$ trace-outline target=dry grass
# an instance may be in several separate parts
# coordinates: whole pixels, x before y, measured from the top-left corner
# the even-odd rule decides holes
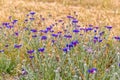
[[[83,25],[85,25],[92,24],[96,26],[112,25],[114,28],[113,30],[115,34],[116,34],[120,35],[120,1],[118,0],[90,0],[92,1],[86,0],[3,0],[1,1],[0,2],[0,16],[1,14],[0,22],[7,21],[8,17],[11,16],[20,20],[24,20],[23,19],[26,14],[27,13],[32,10],[32,11],[36,11],[39,14],[41,14],[46,17],[49,14],[47,13],[51,13],[53,15],[54,19],[59,19],[60,17],[64,17],[70,13],[73,15],[73,12],[76,11],[78,15],[78,17],[76,17],[80,20],[80,24]]]

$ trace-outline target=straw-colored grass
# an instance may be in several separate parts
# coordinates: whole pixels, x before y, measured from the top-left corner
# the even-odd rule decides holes
[[[47,25],[51,24],[53,21],[54,20],[63,18],[70,14],[71,14],[72,16],[75,10],[78,16],[77,17],[79,20],[80,25],[83,26],[87,25],[92,24],[95,26],[99,26],[101,27],[107,25],[112,25],[113,27],[112,33],[118,35],[120,35],[120,0],[0,0],[0,23],[7,21],[9,16],[13,16],[14,19],[18,19],[20,21],[19,24],[24,19],[26,14],[30,11],[34,11],[37,12],[37,15],[43,15],[45,17],[49,15],[47,14],[52,14],[53,18],[53,20],[48,20]],[[12,80],[12,76],[11,79],[9,75],[7,75],[3,76],[10,79],[5,79],[7,80]]]
[[[0,22],[7,21],[9,16],[13,16],[13,17],[22,21],[23,18],[24,20],[24,16],[30,11],[35,11],[39,14],[42,14],[43,16],[47,16],[49,12],[50,13],[54,16],[55,19],[59,19],[61,16],[65,16],[69,14],[69,13],[73,13],[75,11],[77,12],[79,20],[82,26],[85,25],[92,24],[96,26],[112,25],[114,28],[113,30],[115,34],[119,34],[120,30],[120,1],[118,0],[1,0],[0,3]]]

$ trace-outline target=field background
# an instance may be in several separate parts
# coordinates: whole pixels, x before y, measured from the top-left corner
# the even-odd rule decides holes
[[[7,21],[9,16],[13,16],[14,18],[19,20],[23,20],[26,14],[30,11],[35,11],[40,15],[47,16],[49,13],[53,15],[54,19],[58,19],[69,14],[70,12],[71,14],[75,11],[77,12],[78,16],[77,18],[79,19],[80,23],[84,25],[93,24],[95,26],[101,26],[110,25],[114,27],[113,31],[114,33],[112,34],[116,34],[119,35],[120,29],[120,0],[0,0],[0,22],[2,22]],[[51,21],[50,22],[51,24]]]
[[[45,27],[50,24],[55,20],[63,18],[70,14],[73,15],[73,14],[75,10],[78,16],[77,17],[82,27],[83,26],[91,24],[94,24],[92,25],[97,26],[103,27],[101,26],[109,25],[113,26],[112,34],[115,35],[120,35],[120,0],[0,0],[0,23],[8,21],[9,16],[11,16],[15,19],[18,19],[20,24],[25,18],[26,14],[30,12],[31,11],[36,11],[39,18],[39,15],[44,15],[42,16],[46,17],[50,14],[52,14],[53,18],[53,20],[48,20]],[[9,79],[7,80],[12,80],[12,77],[8,77]]]

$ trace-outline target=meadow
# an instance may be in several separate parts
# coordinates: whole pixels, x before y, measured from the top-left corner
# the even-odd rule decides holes
[[[18,0],[20,1],[13,0],[7,1],[9,0],[5,0],[0,2],[0,10],[1,8],[0,15],[1,15],[0,22],[0,80],[119,80],[120,78],[120,7],[120,1],[118,0],[72,0],[71,1],[67,0]]]

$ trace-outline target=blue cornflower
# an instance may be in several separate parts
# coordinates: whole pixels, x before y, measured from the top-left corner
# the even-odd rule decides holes
[[[103,31],[98,34],[101,36],[106,32],[104,31]]]
[[[31,29],[31,33],[32,32],[34,33],[38,31],[35,29]]]
[[[55,30],[50,30],[51,33],[55,32],[53,31]]]
[[[42,21],[46,20],[44,19],[46,18],[42,18]]]
[[[17,23],[18,20],[13,20],[12,24],[13,22],[13,24]]]
[[[70,49],[74,47],[74,46],[71,42],[70,44],[67,44],[66,47],[70,50],[72,50]]]
[[[5,22],[1,24],[4,26],[7,26],[11,23]]]
[[[92,31],[94,29],[91,27],[87,27],[89,28],[85,28],[86,33],[88,31]]]
[[[34,50],[28,50],[27,53],[30,54],[34,53]]]
[[[31,10],[30,14],[33,15],[36,13],[32,11]]]
[[[17,36],[20,34],[17,32],[13,33]]]
[[[49,31],[53,28],[51,27],[47,27],[46,30]]]
[[[112,28],[112,26],[104,26],[109,30],[113,29]]]
[[[32,59],[35,57],[31,55],[30,54],[29,58]]]
[[[45,33],[49,32],[47,31],[49,30],[40,30],[40,32]]]
[[[102,42],[104,40],[100,39],[99,42]]]
[[[72,36],[70,35],[64,35],[65,38],[72,38]]]
[[[69,51],[68,48],[63,48],[63,51],[66,53]]]
[[[89,27],[93,27],[93,25],[91,24],[89,24]]]
[[[55,43],[55,40],[50,41],[53,43]]]
[[[100,28],[97,26],[93,28],[98,29]]]
[[[88,72],[89,73],[93,74],[97,72],[97,69],[95,68],[91,68],[93,69],[89,69]]]
[[[68,15],[67,18],[69,18],[69,19],[74,17],[70,16],[72,15]]]
[[[46,40],[47,38],[47,36],[41,36],[41,40]]]
[[[27,75],[29,73],[24,69],[22,69],[22,75]]]
[[[9,25],[8,25],[5,27],[10,29],[14,27],[15,26]]]
[[[9,45],[7,44],[5,45],[6,49]]]
[[[76,29],[74,30],[72,31],[76,33],[80,32],[80,31]]]
[[[34,38],[38,37],[37,36],[36,34],[31,36]]]
[[[94,36],[94,40],[98,40],[99,38],[96,36]]]
[[[50,34],[54,37],[58,37],[58,34]]]
[[[34,18],[28,18],[32,21],[36,19]]]
[[[64,20],[58,20],[58,22],[62,22]]]
[[[25,19],[24,22],[28,22],[28,19]]]
[[[120,41],[120,37],[119,36],[115,36],[114,38],[119,41]]]
[[[3,53],[4,51],[5,50],[0,50],[0,53]]]
[[[74,19],[73,18],[72,23],[78,23],[78,20]]]
[[[39,47],[38,52],[44,52],[45,48],[40,48]]]
[[[56,32],[60,35],[62,32],[63,31],[60,31]]]
[[[70,43],[73,44],[75,47],[78,43],[79,44],[78,40],[75,40]]]
[[[26,27],[24,29],[25,31],[30,29]]]
[[[22,45],[20,44],[15,44],[14,47],[15,48],[19,49]]]
[[[94,37],[93,42],[96,43],[99,39],[99,37],[95,36]]]

